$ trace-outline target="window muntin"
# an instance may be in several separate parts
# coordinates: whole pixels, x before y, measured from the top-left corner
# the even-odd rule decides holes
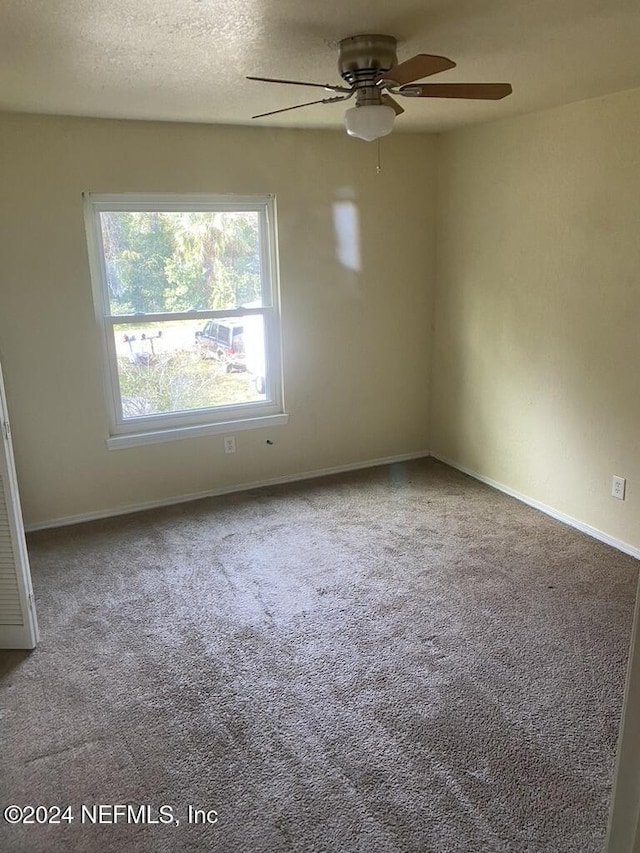
[[[269,197],[209,197],[89,196],[85,199],[97,318],[103,329],[105,360],[112,435],[257,419],[283,412],[281,381],[279,321],[275,271],[275,244],[273,198]]]

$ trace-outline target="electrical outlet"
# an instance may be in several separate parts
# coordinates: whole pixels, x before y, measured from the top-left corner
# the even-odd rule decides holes
[[[624,500],[625,498],[626,479],[618,476],[613,476],[612,481],[612,489],[611,493],[613,497],[620,500]]]
[[[225,454],[232,454],[236,452],[236,442],[234,436],[224,437],[224,450]]]

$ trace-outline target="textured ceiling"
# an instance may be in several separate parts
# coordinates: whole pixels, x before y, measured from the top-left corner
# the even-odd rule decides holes
[[[553,106],[639,86],[640,3],[636,0],[418,0],[324,0],[117,0],[2,0],[0,7],[0,110],[174,121],[248,124],[253,114],[323,97],[322,91],[246,81],[247,74],[337,83],[337,41],[347,36],[362,33],[382,33],[397,36],[399,61],[419,52],[442,54],[455,60],[458,66],[429,82],[511,82],[515,93],[505,100],[491,103],[402,99],[406,112],[396,121],[396,130],[434,131]],[[340,127],[345,107],[338,104],[314,106],[253,122],[275,126]]]

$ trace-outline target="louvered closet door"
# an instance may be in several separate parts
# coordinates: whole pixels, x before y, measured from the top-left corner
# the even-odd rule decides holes
[[[2,379],[2,373],[0,368],[0,429],[1,433],[0,448],[0,648],[26,649],[35,648],[38,637],[27,551],[20,507],[11,440],[11,434]]]

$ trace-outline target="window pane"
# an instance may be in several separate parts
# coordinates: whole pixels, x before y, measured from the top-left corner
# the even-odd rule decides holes
[[[135,211],[103,212],[100,216],[110,308],[111,314],[151,313],[233,309],[244,306],[262,307],[260,224],[260,214],[255,211],[199,211],[195,212]]]
[[[235,318],[204,324],[200,321],[187,320],[114,326],[113,331],[117,357],[118,373],[124,419],[222,406],[239,405],[265,400],[265,359],[263,319],[260,315],[241,319]]]

